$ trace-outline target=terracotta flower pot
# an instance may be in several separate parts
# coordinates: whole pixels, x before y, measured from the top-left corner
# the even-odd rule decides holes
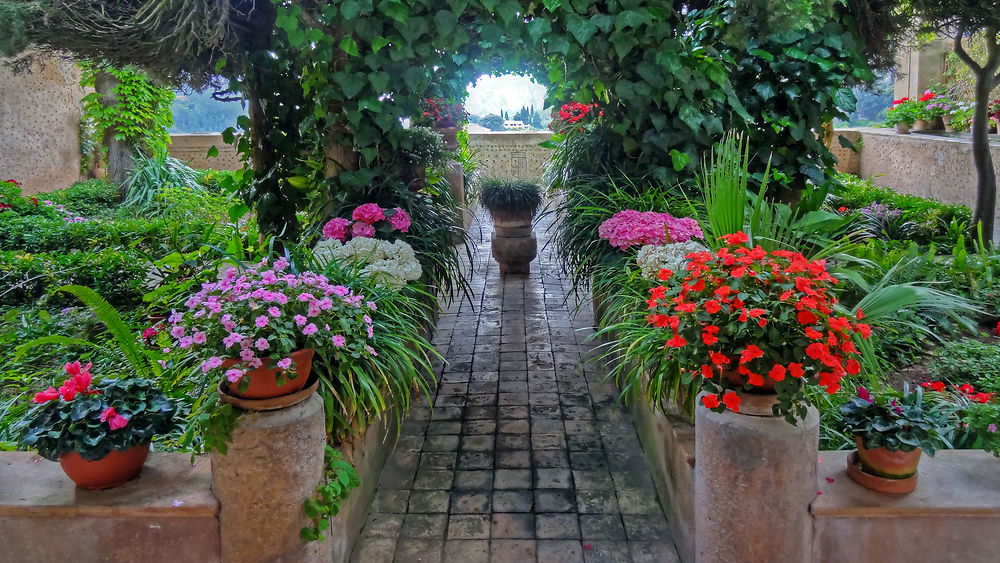
[[[744,390],[743,387],[746,383],[746,378],[733,370],[724,370],[721,375],[735,386],[734,391],[740,398],[739,413],[754,416],[774,416],[773,406],[779,404],[778,396],[774,385],[774,381],[765,375],[763,385],[754,387],[749,390]]]
[[[282,385],[277,385],[276,376],[281,369],[274,366],[274,359],[265,359],[262,367],[247,371],[245,377],[249,382],[249,386],[241,391],[238,383],[230,384],[227,390],[230,394],[249,399],[264,399],[289,395],[298,391],[306,385],[311,369],[311,365],[314,354],[314,349],[303,349],[292,353],[290,357],[295,364],[295,371],[297,375],[294,379],[289,379]],[[227,369],[243,362],[230,358],[223,361],[223,367]]]
[[[884,447],[869,449],[864,447],[861,438],[856,438],[860,463],[864,471],[870,474],[889,479],[903,479],[908,478],[916,474],[919,461],[922,453],[919,447],[909,452],[897,451],[890,451]]]
[[[897,122],[894,127],[897,134],[910,134],[910,125],[902,122]]]
[[[90,490],[98,490],[110,488],[124,483],[139,473],[149,453],[150,443],[145,443],[128,449],[124,451],[113,450],[106,457],[92,461],[85,460],[76,452],[63,453],[59,459],[61,467],[68,477],[76,483],[77,487]]]
[[[926,130],[930,129],[930,124],[927,120],[921,119],[917,119],[913,125],[913,130],[917,131]]]

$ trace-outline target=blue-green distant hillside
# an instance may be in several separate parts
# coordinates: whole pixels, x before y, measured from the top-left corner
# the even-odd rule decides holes
[[[177,92],[173,107],[174,126],[168,132],[173,133],[207,133],[220,132],[229,127],[236,127],[236,120],[238,116],[243,114],[244,110],[240,102],[221,102],[211,98],[211,92],[207,91],[202,93],[196,92]]]

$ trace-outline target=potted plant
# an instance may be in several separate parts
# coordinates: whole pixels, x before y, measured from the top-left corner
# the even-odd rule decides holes
[[[400,154],[403,165],[401,172],[403,179],[411,190],[415,191],[421,189],[425,184],[428,170],[435,176],[440,176],[445,173],[453,160],[452,155],[446,150],[442,136],[428,127],[415,126],[407,130]]]
[[[281,258],[271,264],[265,259],[254,267],[241,270],[229,267],[218,282],[204,284],[186,303],[187,311],[172,313],[168,319],[175,354],[190,355],[199,361],[201,373],[221,378],[219,388],[223,400],[244,408],[255,408],[253,400],[268,401],[259,408],[273,408],[289,406],[305,399],[317,386],[316,377],[309,378],[314,350],[321,349],[335,358],[347,354],[355,357],[377,355],[369,343],[373,333],[374,304],[342,285],[331,285],[325,277],[308,271],[295,274],[287,272],[289,263]],[[233,396],[245,400],[234,402]]]
[[[949,437],[953,447],[957,449],[982,449],[1000,458],[1000,396],[996,393],[979,391],[971,384],[948,385],[940,381],[921,383],[921,387],[928,393],[940,394],[943,399],[954,404],[960,423],[955,429],[954,435]]]
[[[910,128],[920,116],[921,106],[920,102],[905,97],[894,101],[887,113],[885,123],[889,126],[895,126],[896,133],[903,134],[910,134]]]
[[[686,271],[659,270],[660,285],[650,290],[648,324],[665,329],[663,346],[668,359],[678,362],[684,384],[694,382],[706,392],[701,404],[717,412],[728,410],[757,415],[782,415],[791,423],[807,415],[806,385],[819,385],[832,395],[839,389],[841,377],[860,373],[859,353],[854,344],[855,335],[867,339],[871,328],[860,321],[863,317],[861,310],[850,316],[837,311],[837,301],[831,293],[834,282],[822,261],[810,261],[797,252],[745,247],[748,237],[743,231],[720,237],[724,243],[718,250],[688,253]]]
[[[944,401],[927,401],[920,386],[911,391],[907,383],[902,393],[889,392],[873,395],[863,387],[858,387],[858,395],[840,407],[845,426],[854,435],[858,450],[848,461],[848,473],[857,483],[877,491],[891,493],[911,493],[916,485],[918,463],[922,452],[932,457],[938,447],[951,445],[945,436],[955,427],[954,415],[955,407]]]
[[[527,274],[530,270],[530,263],[537,255],[537,242],[532,230],[532,222],[541,202],[541,191],[537,184],[523,180],[506,180],[493,177],[480,179],[480,203],[490,213],[495,229],[492,240],[492,255],[499,265],[501,274]]]
[[[151,440],[155,435],[169,432],[174,426],[175,406],[151,381],[139,378],[105,379],[95,385],[89,370],[92,364],[82,365],[78,361],[65,364],[64,371],[69,376],[58,389],[51,386],[33,397],[35,405],[28,413],[18,441],[22,447],[37,449],[41,456],[52,461],[59,461],[64,471],[81,489],[106,489],[126,482],[139,472],[148,454]]]
[[[435,128],[453,128],[468,119],[468,114],[461,103],[449,99],[437,97],[424,99],[421,103],[422,117]]]

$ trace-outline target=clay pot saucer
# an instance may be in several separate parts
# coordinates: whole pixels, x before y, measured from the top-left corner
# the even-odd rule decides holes
[[[281,409],[295,405],[305,400],[318,389],[319,381],[318,374],[314,371],[309,374],[304,387],[290,394],[276,397],[260,399],[251,399],[240,397],[230,393],[229,388],[229,382],[224,379],[219,383],[218,392],[221,401],[232,405],[237,408],[254,411],[265,411]]]
[[[918,474],[914,474],[908,478],[898,479],[889,479],[870,474],[863,470],[856,450],[849,455],[847,471],[852,480],[869,489],[879,492],[890,494],[908,494],[915,490],[917,484]]]

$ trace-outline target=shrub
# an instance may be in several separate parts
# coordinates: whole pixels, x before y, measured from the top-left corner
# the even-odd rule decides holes
[[[45,194],[45,198],[64,205],[69,209],[81,215],[88,217],[107,214],[117,208],[119,201],[119,191],[117,187],[103,180],[97,179],[93,179],[83,182],[77,182],[68,188]]]
[[[134,252],[104,249],[92,252],[28,254],[10,251],[0,251],[0,306],[15,306],[41,298],[52,289],[69,284],[83,285],[94,289],[114,305],[138,306],[145,291],[145,284],[148,267],[142,255]],[[63,303],[72,303],[72,298],[68,296],[50,296],[47,301],[54,306]]]
[[[995,343],[986,343],[970,338],[966,338],[947,342],[935,352],[934,361],[930,362],[930,369],[935,378],[954,384],[969,382],[976,388],[981,388],[987,392],[1000,392],[1000,347]]]
[[[529,212],[533,215],[541,203],[541,195],[539,186],[535,183],[522,180],[506,180],[498,178],[491,177],[480,179],[481,192],[479,201],[486,209],[492,212]]]

